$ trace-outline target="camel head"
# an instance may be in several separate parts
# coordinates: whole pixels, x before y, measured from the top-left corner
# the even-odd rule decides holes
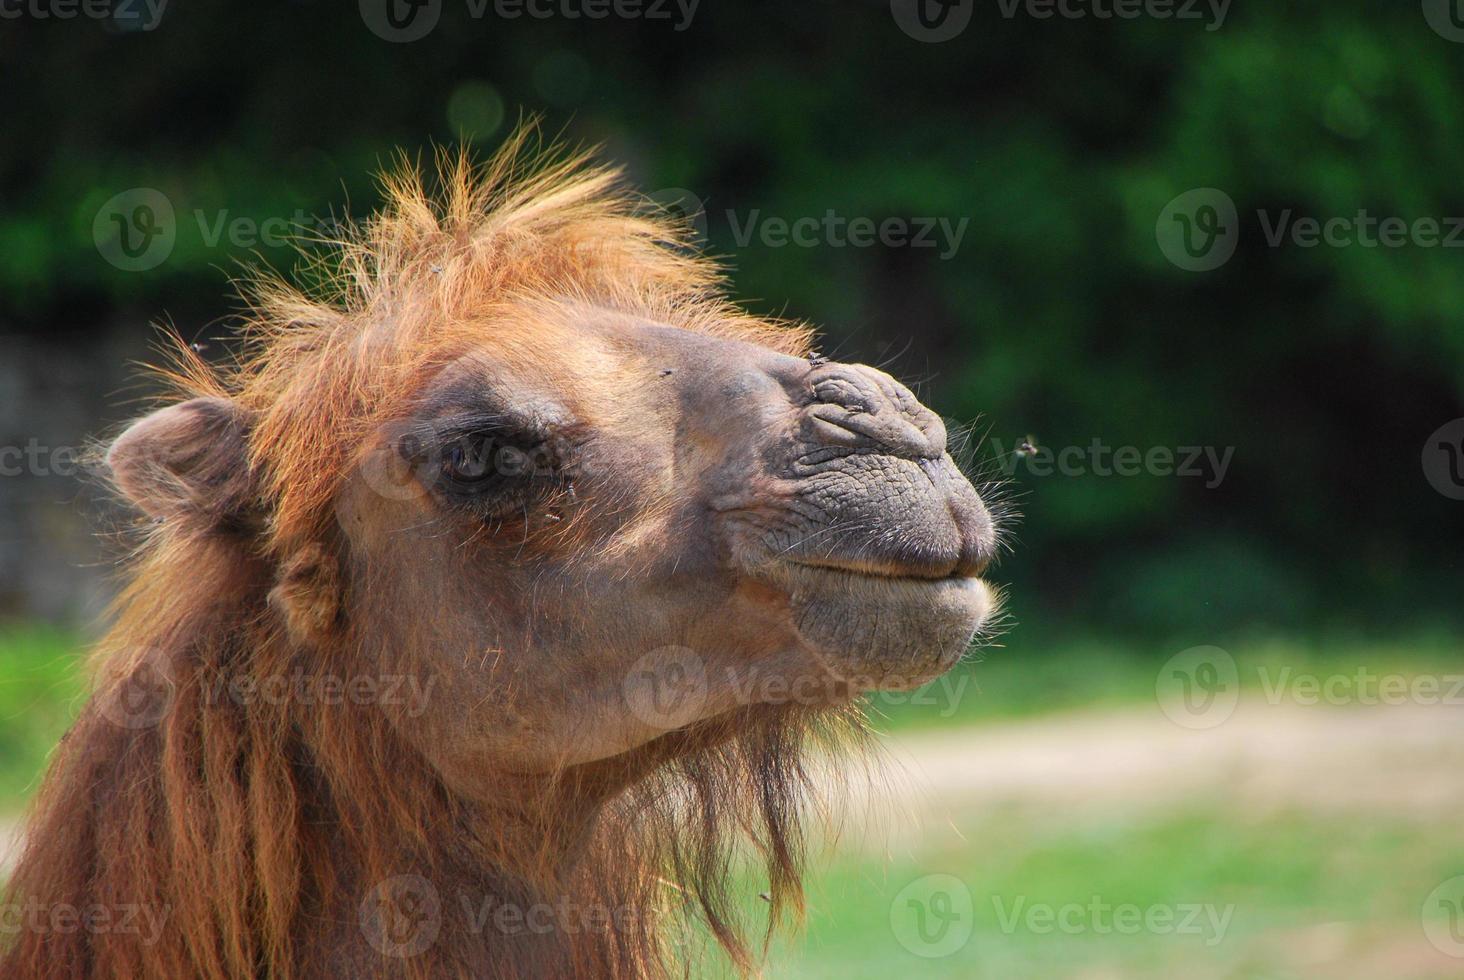
[[[807,327],[751,316],[727,300],[718,270],[688,246],[685,230],[622,189],[616,174],[578,161],[527,164],[521,138],[485,167],[445,158],[432,189],[412,165],[385,179],[385,208],[330,247],[308,291],[269,277],[252,283],[236,358],[219,367],[181,343],[170,375],[181,395],[121,433],[107,455],[118,488],[146,518],[112,632],[100,643],[98,692],[47,779],[29,853],[10,886],[79,902],[100,890],[176,910],[167,942],[152,947],[78,940],[66,955],[111,964],[110,973],[209,975],[332,975],[344,963],[374,976],[380,946],[341,926],[376,908],[373,884],[411,874],[445,893],[569,897],[653,910],[612,935],[485,936],[444,897],[441,936],[402,969],[427,977],[471,962],[479,975],[651,976],[674,958],[657,927],[668,888],[694,907],[744,970],[753,967],[730,908],[727,871],[738,837],[751,837],[768,866],[770,917],[800,902],[799,822],[814,783],[801,761],[808,735],[849,733],[861,693],[920,686],[954,665],[991,618],[995,593],[981,578],[997,547],[993,515],[950,457],[943,421],[885,372],[815,356]],[[95,877],[97,840],[133,842]],[[16,962],[60,961],[38,940],[15,951]]]
[[[936,677],[958,661],[992,611],[993,593],[980,577],[997,547],[992,515],[948,454],[946,426],[903,385],[879,369],[812,356],[805,329],[754,320],[708,296],[698,263],[665,244],[673,230],[616,210],[598,174],[553,188],[565,199],[544,215],[534,199],[485,209],[462,204],[459,223],[399,201],[367,234],[400,236],[415,221],[411,243],[374,242],[373,295],[360,310],[298,311],[237,389],[184,401],[134,425],[110,452],[120,485],[148,512],[263,535],[280,561],[271,606],[299,645],[347,643],[357,663],[412,676],[432,710],[399,719],[402,732],[464,792],[497,785],[500,773],[547,773],[634,753],[668,734],[762,704],[837,705],[873,689],[910,689]],[[639,264],[621,284],[595,281]]]

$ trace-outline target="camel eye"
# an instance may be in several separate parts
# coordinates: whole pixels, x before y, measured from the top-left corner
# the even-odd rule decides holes
[[[452,445],[445,455],[443,469],[444,476],[459,482],[471,482],[481,480],[490,475],[492,471],[489,447],[491,441],[484,441],[475,444],[459,442]]]
[[[525,485],[527,481],[554,475],[544,444],[526,446],[497,433],[493,434],[478,434],[457,439],[442,450],[439,489],[453,496],[476,497]]]

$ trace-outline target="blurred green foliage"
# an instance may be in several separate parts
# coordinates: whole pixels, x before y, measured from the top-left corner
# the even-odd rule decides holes
[[[370,175],[393,151],[467,136],[490,148],[524,111],[540,112],[572,141],[602,142],[644,189],[689,188],[706,206],[709,248],[735,266],[737,289],[759,309],[809,318],[827,327],[829,351],[925,380],[921,392],[942,412],[991,437],[975,455],[990,472],[1013,469],[1006,494],[1025,515],[1003,570],[1018,621],[1098,622],[1171,634],[1352,619],[1377,625],[1453,619],[1461,589],[1459,504],[1431,491],[1419,468],[1424,438],[1464,410],[1464,252],[1449,248],[1267,247],[1258,215],[1444,217],[1464,214],[1464,193],[1452,167],[1464,154],[1464,49],[1433,32],[1415,4],[1320,1],[1236,6],[1218,31],[1189,20],[1041,20],[981,3],[969,29],[946,44],[920,44],[897,29],[886,2],[702,3],[688,29],[646,20],[470,17],[464,4],[446,2],[439,27],[419,42],[387,43],[365,28],[352,3],[205,0],[169,8],[155,30],[120,34],[86,21],[8,21],[0,39],[8,134],[0,150],[0,332],[85,333],[92,324],[167,316],[189,337],[217,334],[216,319],[235,308],[223,285],[237,258],[289,266],[291,251],[272,244],[210,246],[195,217],[293,218],[368,211],[376,195]],[[970,218],[960,249],[945,261],[936,249],[739,245],[733,230],[751,214],[821,218],[829,209],[842,216]],[[1222,484],[1169,476],[1033,475],[1010,451],[1029,432],[1044,446],[1235,447]],[[160,188],[178,209],[179,239],[169,260],[147,273],[125,273],[100,260],[91,227],[101,202],[131,187]],[[1242,231],[1235,258],[1212,273],[1180,271],[1156,247],[1155,221],[1170,198],[1197,186],[1220,188],[1237,203]]]

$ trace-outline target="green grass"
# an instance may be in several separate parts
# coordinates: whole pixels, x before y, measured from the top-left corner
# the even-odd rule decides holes
[[[1452,820],[1425,827],[1405,819],[1287,811],[1255,819],[1233,810],[1200,808],[1148,815],[1035,812],[1020,808],[957,817],[959,832],[931,833],[918,851],[889,859],[841,859],[817,875],[804,936],[779,943],[771,956],[770,978],[850,980],[904,976],[1049,980],[1060,977],[1237,977],[1287,979],[1322,975],[1309,960],[1317,934],[1329,936],[1340,958],[1391,946],[1433,960],[1419,925],[1421,902],[1438,883],[1464,870],[1464,826]],[[971,896],[970,917],[962,916],[953,928],[969,930],[970,939],[949,955],[925,959],[903,946],[896,934],[910,935],[914,906],[894,900],[908,883],[932,874],[952,875]],[[1043,919],[1012,918],[1015,908],[1089,906],[1095,897],[1110,906],[1129,904],[1157,915],[1187,915],[1187,906],[1235,907],[1222,934],[1200,918],[1200,932],[1101,933],[1107,915],[1074,914],[1075,930],[1048,928]],[[1446,976],[1450,973],[1394,972],[1392,976]]]
[[[0,626],[0,812],[17,810],[35,788],[46,759],[75,716],[84,687],[79,662],[80,643],[72,633],[40,626]]]

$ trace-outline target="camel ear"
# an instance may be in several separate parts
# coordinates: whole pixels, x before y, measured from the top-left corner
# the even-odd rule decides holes
[[[115,483],[123,494],[151,518],[193,517],[211,526],[241,526],[255,506],[255,486],[248,463],[247,444],[249,427],[247,415],[229,399],[204,396],[157,411],[133,423],[112,445],[106,456]]]

